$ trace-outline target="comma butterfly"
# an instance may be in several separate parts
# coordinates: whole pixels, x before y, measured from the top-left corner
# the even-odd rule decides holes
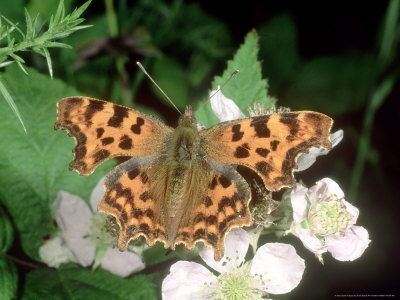
[[[170,128],[156,118],[132,109],[108,102],[86,97],[71,97],[60,100],[57,105],[58,113],[55,129],[63,129],[75,138],[74,158],[69,167],[82,175],[90,175],[99,164],[115,156],[131,156],[129,160],[116,166],[107,176],[104,183],[105,193],[97,210],[115,216],[120,228],[118,246],[121,251],[125,250],[129,241],[143,236],[150,247],[159,241],[172,248],[181,243],[190,250],[200,241],[213,248],[215,260],[220,260],[224,253],[224,238],[231,228],[251,225],[251,215],[248,207],[251,197],[250,186],[236,170],[236,166],[241,165],[250,168],[260,176],[268,190],[273,191],[294,185],[293,171],[298,156],[313,147],[331,148],[329,133],[333,122],[328,116],[316,112],[304,111],[264,115],[224,122],[199,131],[191,107],[187,107],[176,129]]]

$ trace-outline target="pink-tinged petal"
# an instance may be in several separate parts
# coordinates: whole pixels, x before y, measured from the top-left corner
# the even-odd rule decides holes
[[[300,155],[297,161],[297,168],[293,171],[297,172],[305,170],[312,166],[316,160],[317,156],[327,155],[330,151],[333,148],[340,143],[340,142],[343,138],[343,130],[339,130],[334,133],[330,135],[330,137],[332,148],[328,150],[329,149],[319,148],[315,148],[315,147],[310,150],[309,153],[305,153]]]
[[[333,235],[326,237],[325,241],[329,251],[335,259],[342,261],[352,261],[360,257],[364,252],[370,243],[368,231],[364,228],[360,226],[352,226],[348,232],[346,232],[344,236],[337,236]]]
[[[211,107],[214,113],[221,122],[237,119],[244,118],[245,116],[240,110],[238,106],[235,104],[233,100],[227,98],[223,95],[221,91],[214,95],[214,94],[217,90],[210,92],[210,96]],[[219,90],[219,85],[218,88]]]
[[[220,261],[214,261],[214,254],[211,248],[202,246],[199,247],[199,255],[208,266],[221,273],[229,270],[229,268],[235,268],[239,266],[243,261],[248,250],[249,246],[249,237],[246,231],[240,228],[232,228],[230,232],[226,235],[225,242],[225,250],[224,255]]]
[[[302,222],[307,216],[307,203],[306,194],[308,190],[306,187],[300,184],[296,184],[295,188],[291,191],[290,197],[293,210],[293,218],[295,223],[298,224]]]
[[[261,275],[264,283],[265,283],[263,290],[269,293],[278,294],[288,293],[298,285],[301,280],[305,268],[305,264],[303,259],[297,255],[294,247],[290,245],[281,243],[267,243],[258,249],[252,263],[251,270],[251,275]]]
[[[53,204],[53,209],[58,226],[61,228],[63,236],[76,237],[81,237],[86,236],[89,230],[91,223],[92,212],[90,210],[87,204],[79,197],[64,191],[60,191],[57,196],[56,200]]]
[[[71,261],[76,262],[75,258],[72,253],[63,243],[63,242],[59,236],[55,237],[55,238],[48,241],[43,245],[39,248],[39,255],[43,262],[47,264],[48,266],[58,268],[60,264],[65,263]]]
[[[145,266],[140,256],[135,253],[128,251],[121,252],[116,248],[108,248],[103,258],[102,259],[101,264],[102,268],[107,270],[114,274],[122,277],[126,277],[132,273],[137,272],[143,270]]]
[[[318,255],[319,255],[327,251],[327,247],[322,244],[321,240],[320,240],[316,237],[315,236],[310,229],[305,229],[297,227],[295,230],[297,235],[302,242],[304,246],[312,252]]]
[[[97,212],[97,208],[100,201],[104,194],[104,185],[103,187],[105,177],[101,178],[93,190],[91,194],[90,199],[91,208],[93,212]]]
[[[338,199],[340,199],[344,198],[344,193],[340,187],[336,182],[329,178],[324,178],[317,182],[318,187],[319,186],[323,184],[324,185],[326,185],[326,191],[337,196]],[[323,194],[325,194],[324,192]]]
[[[179,261],[171,266],[169,275],[164,280],[162,284],[162,300],[199,300],[208,299],[204,289],[206,285],[217,282],[217,278],[205,267],[197,263],[185,261]]]
[[[355,224],[359,215],[359,209],[351,204],[345,200],[343,199],[342,201],[346,208],[347,212],[348,212],[354,217],[351,220],[351,225]]]
[[[65,241],[66,246],[70,249],[74,256],[76,261],[83,266],[87,266],[91,265],[94,259],[95,255],[96,246],[96,242],[87,238],[79,237],[75,237],[65,236],[61,234],[62,239]]]

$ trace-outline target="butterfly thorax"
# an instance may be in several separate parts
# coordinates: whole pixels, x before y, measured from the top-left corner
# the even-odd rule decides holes
[[[168,152],[164,167],[168,170],[166,174],[167,191],[164,198],[168,217],[172,220],[169,230],[170,238],[174,239],[175,233],[182,215],[186,213],[190,205],[190,201],[194,189],[199,188],[199,183],[196,179],[198,175],[199,166],[205,163],[201,158],[200,143],[200,138],[199,133],[196,127],[196,120],[191,114],[191,110],[187,109],[180,119],[178,127],[174,131],[171,138],[167,143]]]

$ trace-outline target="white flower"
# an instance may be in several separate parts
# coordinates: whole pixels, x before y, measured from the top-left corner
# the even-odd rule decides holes
[[[221,122],[227,121],[231,120],[244,118],[245,116],[241,111],[234,101],[224,96],[220,90],[220,86],[218,86],[217,90],[215,90],[210,93],[210,97],[211,107],[214,113]]]
[[[309,189],[299,184],[291,191],[291,200],[293,211],[293,219],[292,232],[300,238],[306,248],[313,252],[322,260],[321,255],[325,252],[330,252],[335,259],[343,261],[347,261],[356,259],[362,255],[370,242],[367,230],[359,226],[355,226],[359,213],[358,209],[349,203],[344,198],[344,194],[336,182],[328,178],[324,178],[315,185]]]
[[[48,241],[42,246],[39,249],[39,255],[46,264],[52,267],[57,268],[63,263],[68,263],[66,262],[72,261],[76,262],[75,258],[71,251],[64,245],[62,239],[58,236]]]
[[[220,299],[224,300],[233,299],[246,299],[253,300],[260,299],[268,293],[275,294],[288,293],[298,285],[302,277],[305,267],[304,260],[297,255],[294,248],[290,245],[279,243],[267,243],[259,248],[251,262],[243,262],[249,246],[249,238],[247,232],[239,228],[233,228],[230,233],[226,236],[224,257],[219,261],[214,260],[211,248],[201,247],[199,251],[200,257],[205,261],[207,265],[220,273],[217,277],[205,267],[195,262],[181,261],[171,266],[170,273],[164,280],[162,284],[162,296],[164,300],[177,299]]]
[[[86,267],[92,264],[95,259],[97,247],[103,248],[108,245],[104,251],[98,251],[103,256],[100,258],[96,257],[96,261],[100,259],[102,268],[107,270],[114,274],[124,277],[134,272],[140,271],[145,267],[139,255],[130,251],[122,252],[109,246],[115,238],[103,230],[106,218],[103,213],[92,213],[97,210],[97,206],[104,193],[103,178],[93,190],[90,199],[92,211],[83,199],[64,191],[59,192],[53,205],[53,209],[57,223],[61,230],[58,236],[44,244],[39,250],[39,254],[44,262],[53,267],[57,267],[62,263],[70,261],[76,262]]]

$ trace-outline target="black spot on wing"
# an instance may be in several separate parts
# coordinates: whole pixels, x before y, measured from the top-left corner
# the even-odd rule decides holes
[[[114,113],[112,117],[109,119],[107,124],[112,127],[116,127],[116,128],[120,127],[124,119],[124,118],[128,118],[128,109],[120,106],[114,105],[113,110],[114,108]]]
[[[250,148],[248,144],[246,143],[245,143],[240,146],[237,147],[235,151],[234,156],[237,158],[246,158],[250,156],[250,152],[248,151]]]
[[[226,189],[227,188],[233,183],[226,177],[222,175],[219,178],[219,182],[222,186],[222,187]]]
[[[280,141],[276,140],[274,140],[270,142],[270,146],[272,151],[276,151],[277,149],[277,147],[280,143]]]
[[[104,102],[99,100],[90,100],[89,104],[87,107],[84,115],[86,120],[88,121],[92,119],[92,118],[95,113],[100,111],[103,110],[104,106]]]
[[[299,124],[298,115],[297,113],[285,113],[281,115],[280,122],[286,125],[289,129],[289,133],[290,133],[286,138],[288,142],[291,142],[295,140],[297,135],[300,128]]]
[[[270,151],[271,150],[269,150],[265,148],[256,148],[256,153],[265,158],[266,158]]]
[[[217,180],[217,176],[213,176],[213,177],[210,183],[209,184],[209,189],[214,190],[214,189],[218,183]]]
[[[206,196],[205,199],[205,205],[207,208],[213,205],[213,203],[210,197],[208,196]]]
[[[127,150],[131,149],[133,146],[132,140],[129,136],[125,135],[123,135],[120,140],[120,142],[118,146],[122,149]]]
[[[139,174],[140,172],[138,168],[136,168],[128,172],[128,178],[131,180],[135,179]]]
[[[232,126],[232,131],[233,133],[232,138],[232,142],[238,141],[241,140],[244,134],[245,133],[240,131],[241,127],[241,125],[240,124],[236,124]]]
[[[257,137],[262,138],[269,138],[270,136],[270,131],[268,127],[267,128],[267,123],[269,119],[269,116],[267,115],[264,116],[254,117],[250,124],[251,127],[254,127],[255,132]]]
[[[131,127],[131,131],[136,134],[141,134],[141,126],[144,125],[144,119],[140,117],[137,117],[136,124],[133,124]]]
[[[104,133],[105,129],[104,131],[104,128],[98,128],[96,129],[97,135],[97,139],[101,138]]]
[[[105,146],[110,144],[114,142],[114,138],[112,137],[108,137],[101,139],[102,145]]]

